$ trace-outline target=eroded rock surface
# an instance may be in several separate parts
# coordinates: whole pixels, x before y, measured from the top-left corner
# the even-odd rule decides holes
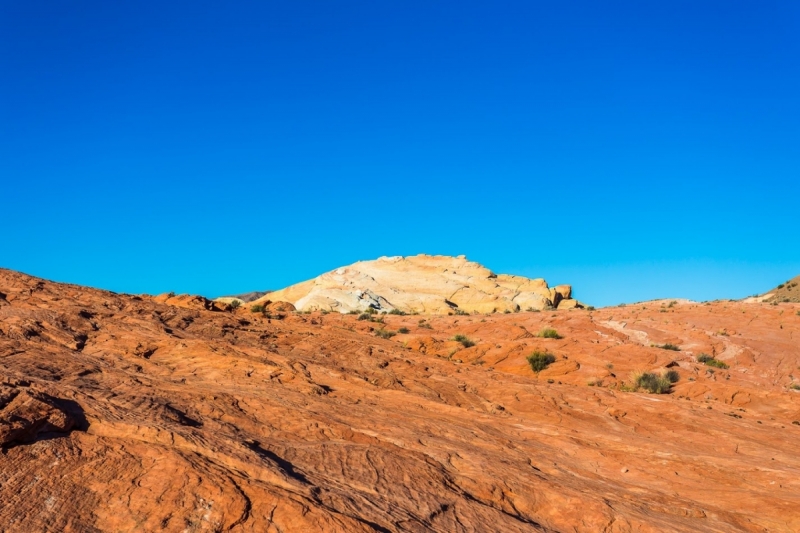
[[[572,290],[568,284],[550,288],[544,280],[508,275],[496,275],[487,268],[464,257],[418,255],[406,257],[385,257],[372,261],[364,261],[329,272],[311,280],[268,294],[256,303],[267,300],[292,302],[300,311],[321,310],[342,312],[363,311],[369,308],[388,311],[395,309],[409,313],[446,314],[458,311],[472,313],[512,312],[531,309],[539,310],[557,306],[562,299],[570,299]]]
[[[30,428],[4,443],[0,459],[0,523],[5,531],[385,531],[776,532],[800,530],[800,424],[800,391],[794,390],[800,364],[800,306],[717,302],[709,304],[654,302],[618,308],[462,316],[384,316],[381,323],[349,315],[287,312],[281,321],[245,307],[224,311],[170,303],[49,282],[0,269],[0,383],[0,424],[11,420],[11,408]],[[680,376],[668,395],[620,391],[634,370],[659,372],[668,367]],[[556,361],[536,375],[525,360],[535,350],[552,353]],[[698,363],[700,353],[713,354],[727,369]],[[538,336],[544,328],[556,329],[561,339]],[[655,347],[673,343],[679,351]],[[377,331],[397,333],[386,340]]]

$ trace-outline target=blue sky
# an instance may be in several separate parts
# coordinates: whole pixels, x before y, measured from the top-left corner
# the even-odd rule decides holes
[[[213,295],[286,286],[344,264],[385,255],[463,254],[496,270],[574,284],[578,298],[600,306],[659,297],[726,298],[758,293],[800,273],[800,68],[800,4],[793,2],[226,2],[100,2],[42,3],[0,1],[0,265],[43,277],[133,293],[173,291]]]

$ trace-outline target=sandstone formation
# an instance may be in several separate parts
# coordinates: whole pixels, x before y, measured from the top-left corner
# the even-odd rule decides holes
[[[225,311],[191,298],[130,296],[50,282],[0,269],[0,529],[11,532],[268,531],[606,532],[800,532],[800,456],[796,453],[800,431],[800,304],[659,301],[591,311],[580,309],[465,316],[357,316],[286,311],[281,321],[245,306]],[[628,392],[631,372],[667,369],[679,378],[665,395]],[[552,353],[555,361],[537,374],[525,359],[535,351]],[[718,367],[700,363],[702,353],[715,356]],[[549,327],[560,335],[550,338],[540,335]]]
[[[383,257],[373,261],[364,261],[326,273],[318,277],[269,294],[256,301],[288,301],[303,311],[323,310],[341,312],[363,311],[369,308],[381,311],[399,310],[408,313],[447,314],[457,311],[471,313],[513,312],[531,309],[539,310],[559,306],[563,300],[565,307],[580,306],[575,300],[571,300],[571,286],[562,284],[550,289],[545,280],[509,275],[497,275],[480,264],[469,261],[464,257],[418,255],[406,257]]]
[[[800,303],[800,275],[794,278],[778,285],[778,286],[761,297],[761,300],[772,303]]]

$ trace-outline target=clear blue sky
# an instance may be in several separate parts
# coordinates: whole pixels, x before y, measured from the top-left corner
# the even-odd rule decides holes
[[[129,292],[189,292],[215,295],[284,286],[356,260],[421,253],[464,254],[496,271],[546,277],[550,283],[572,282],[580,299],[599,305],[661,297],[720,298],[758,293],[800,272],[800,3],[719,1],[451,2],[25,2],[1,0],[0,9],[0,265],[52,279]]]

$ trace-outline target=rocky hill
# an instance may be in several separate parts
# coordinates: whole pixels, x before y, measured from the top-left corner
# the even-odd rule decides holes
[[[266,295],[254,303],[285,301],[293,304],[301,311],[323,310],[340,312],[363,311],[370,308],[380,311],[398,310],[409,313],[445,314],[458,312],[473,313],[516,312],[522,310],[539,310],[557,307],[563,309],[579,307],[579,303],[571,297],[572,291],[570,285],[559,285],[550,289],[544,279],[530,279],[519,276],[496,274],[480,264],[469,261],[464,257],[419,255],[406,257],[383,257],[373,261],[364,261],[326,273],[318,277]]]
[[[764,301],[772,303],[800,303],[800,276],[799,276],[780,284],[776,287],[761,297]]]
[[[800,456],[799,306],[794,304],[653,302],[591,311],[578,309],[494,315],[353,316],[342,314],[261,313],[187,296],[130,296],[47,281],[0,269],[0,529],[11,532],[184,531],[378,531],[775,532],[800,530]]]

